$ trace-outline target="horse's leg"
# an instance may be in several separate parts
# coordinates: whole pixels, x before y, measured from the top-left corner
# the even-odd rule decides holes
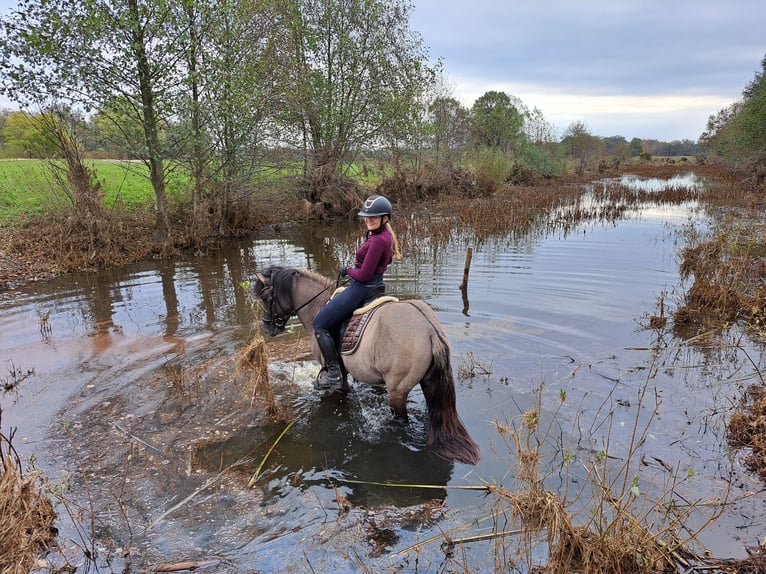
[[[408,395],[415,386],[418,385],[423,374],[419,369],[403,372],[400,368],[398,373],[394,371],[387,373],[386,382],[387,395],[390,407],[396,416],[406,420],[408,416],[407,409],[407,403]]]
[[[406,404],[407,398],[407,393],[402,393],[398,386],[394,388],[390,387],[387,388],[387,394],[390,408],[396,416],[406,420],[408,416]]]

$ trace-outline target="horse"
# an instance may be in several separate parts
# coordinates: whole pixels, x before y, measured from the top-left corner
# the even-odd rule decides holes
[[[385,385],[389,405],[395,415],[407,420],[407,395],[418,383],[421,387],[427,406],[427,446],[440,458],[476,465],[480,457],[478,445],[472,439],[457,412],[455,387],[451,364],[451,350],[440,321],[429,305],[419,300],[388,301],[370,316],[361,340],[353,354],[343,356],[344,368],[357,381],[375,385]],[[275,336],[282,332],[291,317],[296,316],[308,334],[314,356],[319,363],[323,360],[313,333],[312,320],[330,298],[337,283],[311,270],[273,266],[256,275],[253,290],[255,298],[263,306],[262,324],[267,335]]]

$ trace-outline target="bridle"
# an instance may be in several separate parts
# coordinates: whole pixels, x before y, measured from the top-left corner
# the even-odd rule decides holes
[[[263,300],[262,295],[267,291],[272,290],[269,300],[268,319],[265,315],[261,320],[263,324],[275,327],[276,329],[283,330],[291,317],[295,315],[304,308],[324,293],[331,288],[337,288],[337,285],[332,283],[317,293],[304,303],[291,311],[285,312],[278,300],[276,292],[273,289],[273,285],[269,285],[262,290],[260,299]]]

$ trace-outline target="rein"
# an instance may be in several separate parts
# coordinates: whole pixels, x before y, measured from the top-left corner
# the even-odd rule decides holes
[[[332,283],[314,295],[304,303],[288,313],[279,315],[275,312],[275,308],[279,307],[280,312],[284,313],[277,299],[275,291],[270,301],[269,315],[273,318],[269,319],[263,318],[262,323],[269,325],[273,325],[279,329],[283,329],[291,317],[295,315],[301,310],[307,306],[320,296],[331,288],[338,288],[339,280],[334,285]],[[273,290],[273,286],[269,285],[266,289]]]

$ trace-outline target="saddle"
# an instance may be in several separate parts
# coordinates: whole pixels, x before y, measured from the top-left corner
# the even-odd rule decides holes
[[[341,355],[351,355],[356,351],[360,342],[365,329],[372,315],[384,304],[390,302],[398,301],[398,298],[384,295],[385,291],[385,285],[374,289],[358,308],[354,310],[352,316],[341,326],[339,350]]]

